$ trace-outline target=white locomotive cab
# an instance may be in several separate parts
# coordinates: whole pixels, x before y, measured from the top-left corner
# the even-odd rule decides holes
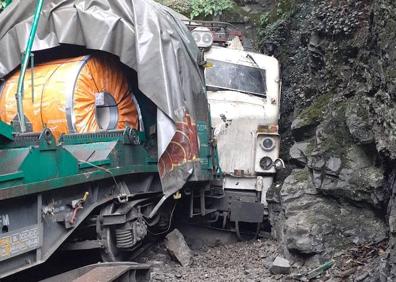
[[[224,175],[224,189],[246,191],[254,191],[261,192],[261,201],[265,206],[267,205],[265,197],[267,191],[272,184],[275,173],[284,164],[279,158],[280,139],[278,132],[278,123],[280,112],[280,88],[279,63],[275,58],[261,54],[236,49],[213,46],[205,54],[207,65],[205,73],[212,123],[218,151],[220,167]]]

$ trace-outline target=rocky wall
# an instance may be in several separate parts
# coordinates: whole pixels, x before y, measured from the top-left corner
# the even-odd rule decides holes
[[[396,156],[396,126],[395,122],[396,88],[396,2],[390,0],[362,1],[279,0],[275,9],[263,17],[260,35],[262,50],[279,58],[282,64],[283,100],[281,125],[283,144],[282,156],[288,161],[290,173],[281,185],[274,186],[268,196],[271,201],[271,218],[274,234],[283,244],[284,252],[291,256],[296,255],[305,259],[322,261],[331,258],[339,251],[351,246],[377,243],[390,237],[388,260],[381,272],[383,277],[396,277],[396,251],[392,250],[396,243],[396,171],[394,167]]]

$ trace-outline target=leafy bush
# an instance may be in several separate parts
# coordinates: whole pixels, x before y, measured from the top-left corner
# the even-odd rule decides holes
[[[272,24],[281,19],[283,19],[291,16],[294,12],[296,8],[297,2],[296,0],[279,0],[277,3],[276,7],[271,11],[262,15],[260,19],[260,24],[262,28],[264,28],[271,24]]]
[[[191,5],[190,0],[155,0],[158,2],[163,5],[167,6],[172,9],[184,15],[188,16],[189,13],[190,15],[191,9]]]
[[[225,11],[231,9],[233,6],[233,1],[231,0],[191,0],[192,11],[191,12],[191,18],[214,16],[222,15],[221,14]]]

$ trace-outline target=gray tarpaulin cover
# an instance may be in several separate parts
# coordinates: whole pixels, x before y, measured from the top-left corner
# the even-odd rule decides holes
[[[73,44],[92,49],[106,51],[118,56],[123,63],[137,71],[139,83],[139,89],[158,106],[159,169],[166,197],[170,195],[182,187],[188,178],[199,168],[196,123],[200,116],[206,116],[202,111],[206,102],[204,91],[204,82],[197,63],[199,51],[187,29],[174,12],[150,0],[46,0],[42,11],[33,51],[48,49],[64,44]],[[0,16],[0,78],[4,77],[20,65],[21,54],[25,48],[30,30],[36,1],[32,0],[15,0]]]

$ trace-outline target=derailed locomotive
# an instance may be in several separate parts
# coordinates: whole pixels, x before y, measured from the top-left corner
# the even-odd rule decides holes
[[[188,210],[180,210],[187,216],[240,232],[239,223],[253,223],[259,227],[265,215],[265,194],[279,166],[279,140],[277,123],[279,116],[279,68],[276,59],[241,51],[234,65],[243,68],[247,79],[260,84],[252,90],[209,83],[209,104],[204,77],[217,67],[226,67],[227,59],[219,59],[215,49],[208,52],[208,45],[199,50],[192,35],[175,13],[150,0],[119,1],[70,0],[38,1],[35,16],[31,17],[36,1],[15,1],[0,15],[0,75],[3,79],[0,90],[0,279],[44,262],[60,247],[72,249],[100,249],[104,261],[126,261],[147,237],[161,235],[169,231],[178,202],[182,201]]]

